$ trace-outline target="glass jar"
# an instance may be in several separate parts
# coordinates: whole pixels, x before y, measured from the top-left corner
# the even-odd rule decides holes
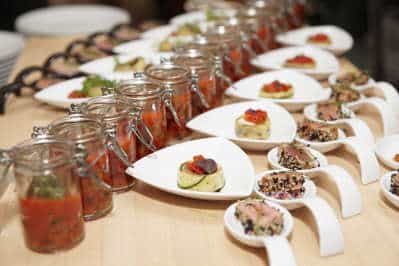
[[[79,179],[74,172],[77,168],[71,143],[48,136],[44,138],[28,140],[17,145],[10,150],[0,150],[0,163],[6,164],[6,170],[13,164],[13,167],[25,241],[26,246],[33,251],[44,253],[50,253],[69,249],[75,246],[84,239],[84,227]]]
[[[189,69],[191,73],[191,91],[192,115],[193,117],[202,113],[212,108],[217,104],[216,99],[217,94],[216,89],[216,84],[215,69],[211,60],[209,59],[203,54],[195,50],[188,50],[184,51],[180,50],[175,53],[175,55],[171,59],[175,64],[183,66]]]
[[[186,68],[175,64],[169,61],[165,61],[157,65],[151,65],[145,69],[145,74],[152,82],[160,84],[163,89],[172,92],[172,100],[173,110],[169,108],[167,110],[167,130],[168,140],[172,141],[176,139],[181,139],[188,136],[190,132],[185,125],[192,117],[191,94],[191,84],[190,71]]]
[[[69,141],[73,143],[81,156],[77,159],[82,170],[78,173],[80,179],[84,219],[87,221],[97,219],[104,216],[110,212],[113,208],[112,191],[112,187],[108,185],[112,183],[108,158],[107,141],[107,136],[101,123],[97,120],[85,116],[81,114],[72,114],[52,122],[49,126],[49,134]],[[32,135],[37,135],[35,131]]]
[[[113,192],[123,192],[128,190],[133,187],[135,183],[135,179],[129,175],[125,173],[127,167],[137,160],[137,142],[141,141],[145,146],[152,146],[152,137],[143,123],[141,117],[141,110],[138,108],[129,108],[126,102],[118,98],[114,95],[105,96],[95,97],[80,105],[72,105],[71,111],[75,112],[80,112],[89,117],[100,120],[108,133],[108,152],[110,168],[110,183],[107,183],[113,188]],[[146,134],[144,137],[141,133],[140,127],[144,128]]]
[[[159,149],[165,146],[167,136],[166,134],[167,130],[166,107],[173,111],[171,95],[172,92],[161,88],[160,84],[152,82],[142,73],[134,73],[134,77],[131,79],[123,81],[116,86],[115,91],[115,95],[123,100],[127,104],[129,108],[139,108],[141,111],[141,117],[144,124],[152,137],[152,145],[154,149]],[[152,148],[148,146],[142,141],[136,143],[137,150],[136,157],[139,159],[153,152]]]
[[[305,0],[287,0],[286,3],[286,11],[289,29],[295,29],[300,27],[304,25],[305,21]]]

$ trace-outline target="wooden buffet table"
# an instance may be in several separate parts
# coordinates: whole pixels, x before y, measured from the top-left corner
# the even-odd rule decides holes
[[[266,255],[264,249],[249,248],[232,239],[224,229],[223,220],[224,211],[231,202],[212,202],[188,199],[163,192],[144,184],[140,183],[132,191],[122,194],[116,194],[114,198],[114,210],[106,218],[86,223],[86,239],[77,247],[67,252],[51,255],[43,255],[32,252],[25,247],[17,209],[18,208],[13,184],[9,187],[5,195],[0,201],[0,265],[9,266],[78,266],[118,266],[171,265],[176,266],[267,265]],[[337,192],[334,185],[325,180],[318,182],[319,193],[338,213],[345,239],[345,253],[331,257],[320,257],[317,233],[311,213],[303,208],[292,212],[295,220],[294,229],[290,239],[298,266],[345,266],[399,266],[399,211],[381,197],[378,183],[362,186],[359,176],[359,166],[353,155],[341,149],[327,154],[329,162],[343,167],[352,174],[361,191],[363,202],[363,209],[360,215],[347,219],[341,219]],[[0,148],[7,148],[29,137],[33,125],[45,125],[54,119],[64,115],[65,111],[37,102],[31,97],[26,96],[12,99],[7,106],[5,115],[0,115]],[[40,65],[49,54],[63,49],[72,38],[33,38],[28,40],[24,51],[17,63],[13,75],[23,68],[30,65]],[[358,115],[368,123],[377,137],[381,136],[381,123],[375,114],[369,112]],[[257,172],[267,169],[266,153],[249,152]],[[348,69],[353,67],[347,60],[341,59],[343,69]],[[381,166],[381,175],[388,170]],[[301,114],[295,114],[295,118],[300,118]]]

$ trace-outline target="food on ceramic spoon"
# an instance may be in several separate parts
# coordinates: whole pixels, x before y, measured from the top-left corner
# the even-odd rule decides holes
[[[192,160],[182,163],[179,168],[178,179],[178,186],[183,189],[204,192],[218,192],[224,187],[225,183],[222,167],[216,163],[213,159],[207,158],[201,155],[195,155]]]
[[[349,72],[339,76],[337,79],[337,83],[345,83],[357,85],[359,86],[367,84],[369,80],[369,76],[364,72],[354,73],[356,72]]]
[[[239,117],[235,120],[235,132],[238,137],[256,139],[267,139],[270,135],[270,120],[268,116],[267,112],[260,109],[254,110],[256,109],[247,109],[244,114]]]
[[[394,194],[398,196],[399,196],[399,171],[395,171],[391,176],[391,186],[390,191]]]
[[[119,61],[118,57],[114,57],[115,62],[114,71],[115,72],[143,72],[146,66],[146,63],[144,58],[142,57],[136,57],[126,62],[122,63]]]
[[[293,88],[291,84],[281,82],[277,80],[273,81],[273,82],[263,85],[262,89],[260,90],[259,97],[270,98],[280,99],[285,98],[289,98],[293,96]]]
[[[331,98],[329,98],[333,101],[343,103],[348,103],[356,101],[360,99],[360,93],[356,90],[352,89],[347,83],[340,83],[331,86],[332,91]]]
[[[330,45],[332,43],[331,38],[326,34],[322,33],[318,33],[313,35],[312,35],[308,37],[307,42],[308,43],[318,45]]]
[[[303,121],[298,123],[298,126],[297,133],[300,138],[310,141],[323,142],[333,141],[338,139],[338,128],[332,125],[327,125],[319,123],[306,120]]]
[[[305,188],[303,185],[305,182],[305,175],[297,172],[273,172],[264,176],[258,181],[259,191],[268,197],[272,197],[276,199],[281,199],[281,200],[301,198],[305,192]]]
[[[72,91],[68,96],[68,98],[77,98],[94,97],[101,96],[102,94],[102,88],[105,87],[112,87],[116,84],[114,82],[106,79],[104,79],[98,76],[91,76],[86,79],[83,83],[83,85],[82,89]]]
[[[295,143],[285,144],[281,145],[278,149],[278,163],[282,166],[289,169],[294,170],[300,170],[316,168],[320,166],[320,164],[316,157],[311,153],[307,147],[301,144]]]
[[[246,199],[238,202],[235,211],[235,216],[241,223],[244,228],[244,232],[249,235],[264,236],[271,236],[280,234],[283,229],[283,214],[277,209],[268,205],[267,203],[261,200],[253,199]]]
[[[321,103],[317,104],[316,110],[318,119],[325,121],[334,121],[336,120],[350,118],[350,113],[344,109],[341,103],[332,101],[328,101],[330,102]]]
[[[285,61],[283,65],[284,67],[293,68],[298,68],[311,69],[316,67],[316,63],[314,59],[303,54],[290,58]]]

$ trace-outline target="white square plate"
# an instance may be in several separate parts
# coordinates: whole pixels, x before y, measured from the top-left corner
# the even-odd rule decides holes
[[[310,75],[319,80],[327,79],[329,75],[334,73],[338,73],[340,68],[339,63],[336,57],[331,53],[327,51],[317,48],[313,46],[300,46],[294,47],[282,48],[270,51],[260,55],[251,60],[251,63],[255,66],[261,69],[268,70],[291,69],[305,74]],[[310,69],[300,68],[287,68],[283,66],[286,60],[302,54],[308,56],[315,60],[316,64],[315,68]]]
[[[300,29],[289,31],[285,33],[279,34],[276,38],[278,42],[284,45],[292,46],[309,45],[328,50],[335,54],[340,55],[348,51],[352,48],[353,44],[353,38],[348,32],[341,28],[331,25],[325,25],[321,26],[317,26],[305,27]],[[330,37],[331,44],[327,45],[316,45],[307,43],[308,38],[313,35],[322,33]]]
[[[191,129],[207,135],[222,137],[229,139],[245,149],[254,150],[268,150],[280,144],[292,142],[296,134],[297,126],[293,118],[284,108],[269,101],[265,100],[266,101],[255,101],[245,102],[227,105],[211,110],[200,115],[189,121],[186,126]],[[271,123],[270,136],[267,140],[259,140],[237,137],[235,133],[235,119],[242,115],[249,108],[266,110]]]
[[[190,198],[209,200],[231,200],[243,198],[248,196],[252,193],[255,177],[254,169],[252,163],[247,155],[237,146],[233,143],[223,138],[205,138],[186,142],[168,147],[160,150],[139,160],[133,164],[133,167],[129,167],[126,172],[130,175],[147,184],[170,193]],[[199,154],[215,160],[222,167],[225,180],[225,185],[220,192],[201,192],[186,190],[179,188],[177,184],[178,170],[181,164],[192,159],[194,156]]]
[[[237,82],[225,92],[227,95],[238,98],[248,100],[263,100],[267,98],[259,97],[260,91],[265,84],[270,83],[277,80],[283,83],[287,83],[293,86],[294,95],[290,98],[284,99],[267,99],[273,102],[281,105],[290,111],[299,111],[306,105],[326,100],[330,97],[331,91],[330,89],[324,89],[318,81],[308,76],[292,70],[276,70],[278,71],[273,71],[252,75]]]

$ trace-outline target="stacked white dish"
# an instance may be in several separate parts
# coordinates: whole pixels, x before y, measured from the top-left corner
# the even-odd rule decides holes
[[[1,86],[7,83],[10,74],[16,61],[24,46],[24,41],[22,37],[18,34],[12,33],[13,32],[0,31],[0,41],[1,39],[0,46],[0,86]]]

